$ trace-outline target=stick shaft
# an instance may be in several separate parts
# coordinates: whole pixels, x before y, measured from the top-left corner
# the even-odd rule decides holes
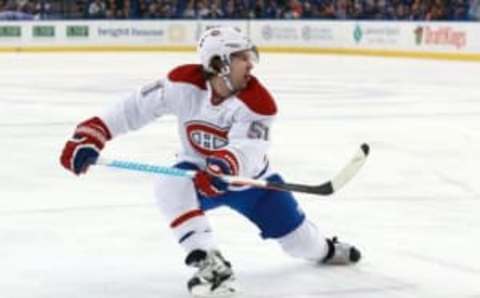
[[[165,175],[172,176],[192,178],[196,175],[197,171],[193,170],[186,170],[177,168],[151,164],[129,161],[120,160],[114,159],[102,158],[98,158],[95,165],[99,165],[109,167],[122,169],[132,171],[143,172],[148,173]],[[246,185],[250,186],[263,187],[267,187],[267,182],[263,180],[244,177],[238,176],[232,176],[224,175],[220,177],[226,182],[230,184]]]
[[[189,170],[185,170],[176,168],[150,164],[128,161],[112,159],[102,158],[98,158],[95,164],[98,165],[122,169],[133,171],[149,173],[166,175],[170,176],[185,177],[193,178],[197,171]]]

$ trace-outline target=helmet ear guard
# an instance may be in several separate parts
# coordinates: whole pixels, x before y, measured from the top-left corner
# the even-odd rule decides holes
[[[231,58],[227,57],[213,56],[210,61],[209,66],[206,71],[214,75],[220,74],[222,75],[226,75],[231,72],[230,71],[230,59]]]
[[[221,58],[219,57],[221,56],[215,56],[211,58],[209,65],[209,69],[213,70],[216,73],[220,73],[224,63],[223,63]]]

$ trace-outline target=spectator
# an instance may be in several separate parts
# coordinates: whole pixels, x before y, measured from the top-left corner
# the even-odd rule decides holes
[[[181,14],[183,18],[194,18],[196,17],[195,6],[195,0],[188,0],[188,1],[187,5],[182,14]]]
[[[332,0],[325,0],[327,1],[322,1],[322,3],[320,5],[320,9],[319,14],[320,18],[325,19],[335,19],[336,17],[336,11],[335,6]]]
[[[45,0],[42,0],[32,3],[34,19],[38,20],[43,19],[49,19],[52,13],[52,7],[51,3]]]
[[[264,4],[265,10],[262,17],[270,19],[276,19],[280,17],[281,11],[281,10],[277,2],[278,1],[271,0],[267,0],[265,6]]]
[[[302,17],[303,13],[303,7],[301,3],[297,0],[289,0],[285,10],[283,14],[283,18],[288,19],[298,19]]]
[[[363,12],[360,16],[361,19],[383,19],[382,12],[381,14],[382,6],[384,8],[386,4],[385,0],[376,0],[378,1],[372,0],[366,0],[364,3],[363,8]]]
[[[336,0],[335,15],[336,19],[348,19],[349,17],[348,13],[349,9],[349,2],[346,0],[338,0],[337,2]]]
[[[94,19],[101,19],[106,17],[106,10],[107,10],[105,1],[103,0],[93,0],[95,1],[91,2],[88,8],[88,17]]]
[[[434,0],[429,9],[426,15],[425,19],[429,21],[432,20],[442,20],[446,19],[446,14],[444,4],[442,0]]]
[[[209,14],[206,16],[209,18],[216,19],[223,18],[223,12],[221,8],[221,1],[217,0],[211,3]]]
[[[385,10],[383,14],[384,18],[382,19],[389,20],[394,20],[396,17],[395,9],[393,5],[387,5]]]
[[[32,3],[27,0],[17,0],[17,7],[16,11],[30,16],[33,16],[34,8]]]
[[[364,5],[359,1],[355,1],[354,4],[349,6],[349,11],[348,15],[353,19],[359,19],[368,18],[364,9]]]
[[[383,15],[386,10],[387,5],[386,0],[378,0],[376,3],[376,7],[379,14],[380,14],[380,18],[383,18]]]
[[[406,6],[402,3],[400,3],[396,5],[395,10],[395,15],[394,19],[397,20],[406,20],[408,17],[406,9]]]
[[[265,3],[263,0],[259,0],[258,2],[257,0],[254,6],[252,18],[264,18],[265,8]]]
[[[448,19],[451,20],[465,20],[469,17],[467,16],[468,10],[467,11],[468,4],[463,0],[452,0],[451,4],[448,8]]]
[[[163,9],[162,4],[161,2],[157,0],[152,0],[154,1],[149,2],[147,10],[143,16],[144,18],[149,19],[156,19],[161,18],[163,17],[162,13]]]
[[[176,7],[172,1],[168,0],[164,0],[163,2],[162,0],[159,6],[159,14],[161,18],[166,19],[170,19],[175,17],[176,13]]]
[[[233,0],[227,0],[225,4],[224,2],[223,14],[223,18],[228,19],[236,19],[240,18],[240,15],[238,11],[236,11],[235,6],[235,1]]]
[[[207,0],[198,0],[196,10],[196,17],[199,18],[203,19],[204,18],[209,18],[207,17],[211,14]]]
[[[315,6],[308,0],[306,0],[303,4],[303,13],[302,17],[308,19],[310,19],[316,17]]]
[[[132,3],[128,0],[107,0],[106,4],[107,8],[106,14],[106,18],[113,19],[123,19],[131,17],[135,17],[139,15],[136,11],[134,14],[130,13],[130,3]],[[139,2],[135,0],[134,6],[138,11]]]
[[[293,19],[298,19],[303,17],[303,4],[298,0],[290,0],[288,6],[290,10]]]
[[[472,0],[472,1],[470,4],[470,10],[469,8],[468,14],[469,18],[473,20],[480,20],[480,0]]]
[[[12,1],[7,2],[2,2],[3,9],[0,13],[0,20],[33,20],[34,18],[32,13],[33,11],[27,1],[18,1],[20,2]]]
[[[65,7],[64,13],[66,18],[73,19],[79,19],[83,17],[85,11],[84,2],[82,1],[76,0],[78,1],[71,1],[68,6],[67,4]]]

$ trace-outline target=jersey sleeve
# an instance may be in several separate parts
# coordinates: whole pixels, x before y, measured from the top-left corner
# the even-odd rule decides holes
[[[132,93],[124,99],[116,103],[101,114],[100,116],[104,121],[109,129],[113,137],[130,131],[139,129],[159,117],[166,114],[174,114],[176,111],[176,103],[171,84],[167,79],[160,79],[144,86]]]

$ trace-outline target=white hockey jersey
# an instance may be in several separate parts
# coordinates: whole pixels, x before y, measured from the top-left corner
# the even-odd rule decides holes
[[[100,116],[104,121],[109,129],[112,137],[137,129],[165,114],[172,114],[177,116],[178,122],[178,130],[182,147],[177,158],[178,162],[186,161],[194,163],[202,169],[205,165],[205,158],[214,152],[221,150],[236,168],[238,175],[252,177],[257,177],[267,175],[268,161],[266,156],[270,141],[270,128],[277,112],[275,103],[271,95],[256,78],[252,76],[245,89],[216,105],[211,102],[212,90],[210,83],[203,77],[201,65],[191,64],[178,67],[171,71],[167,77],[145,86]]]

